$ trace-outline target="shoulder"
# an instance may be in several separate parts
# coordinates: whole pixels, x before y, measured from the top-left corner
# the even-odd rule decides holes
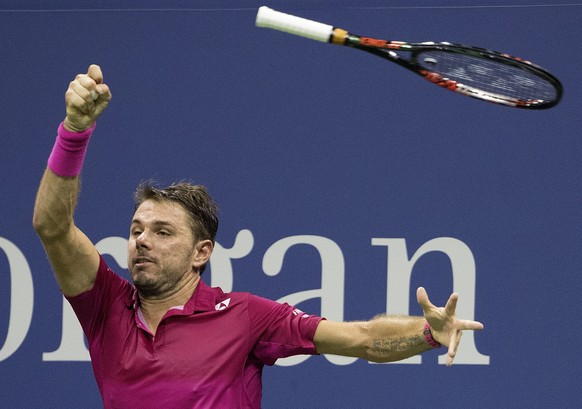
[[[75,296],[66,298],[70,301],[81,300],[87,298],[109,298],[111,302],[113,298],[118,298],[127,304],[131,300],[136,298],[136,291],[133,285],[127,280],[119,275],[109,267],[102,255],[99,255],[99,265],[96,274],[95,280],[92,288]]]

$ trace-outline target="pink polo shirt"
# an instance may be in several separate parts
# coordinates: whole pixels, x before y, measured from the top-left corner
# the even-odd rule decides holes
[[[201,281],[191,298],[183,307],[169,310],[157,328],[154,338],[139,318],[139,304],[136,290],[130,283],[113,272],[101,258],[95,285],[91,290],[68,299],[77,315],[87,338],[95,377],[102,396],[105,409],[128,409],[261,408],[261,377],[263,365],[273,365],[278,358],[299,354],[317,354],[312,339],[321,317],[306,314],[287,304],[282,304],[247,293],[236,292],[224,293],[218,288],[211,288]]]

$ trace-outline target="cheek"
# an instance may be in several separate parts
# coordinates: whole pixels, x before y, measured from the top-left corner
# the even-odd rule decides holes
[[[171,247],[169,252],[166,253],[178,262],[191,264],[194,257],[194,249],[190,246],[183,243],[177,243]]]

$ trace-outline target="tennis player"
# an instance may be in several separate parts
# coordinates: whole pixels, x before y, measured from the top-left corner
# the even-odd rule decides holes
[[[79,178],[86,150],[97,119],[105,110],[112,97],[99,66],[91,65],[86,74],[80,74],[70,83],[65,95],[67,115],[58,128],[58,135],[39,188],[35,205],[33,225],[43,244],[61,289],[77,315],[87,338],[95,377],[106,409],[213,408],[261,408],[261,376],[264,365],[273,365],[277,359],[297,354],[334,354],[361,358],[375,362],[397,361],[445,345],[448,349],[447,365],[453,362],[463,330],[480,330],[484,326],[480,322],[458,319],[455,314],[458,295],[452,293],[445,307],[438,308],[432,304],[423,288],[417,289],[417,299],[424,312],[424,317],[382,316],[363,322],[334,322],[252,294],[236,292],[228,293],[205,284],[200,278],[212,254],[218,226],[216,206],[204,187],[181,182],[164,188],[141,184],[136,191],[136,209],[130,224],[128,247],[128,266],[132,282],[125,280],[111,270],[88,237],[75,225],[74,216],[79,190]]]

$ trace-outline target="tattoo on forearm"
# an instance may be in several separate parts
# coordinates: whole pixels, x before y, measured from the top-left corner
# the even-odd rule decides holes
[[[423,345],[424,339],[420,336],[413,336],[409,337],[393,338],[381,339],[377,339],[373,340],[372,346],[372,350],[380,354],[387,354],[391,352],[398,351],[405,351],[416,348]]]

